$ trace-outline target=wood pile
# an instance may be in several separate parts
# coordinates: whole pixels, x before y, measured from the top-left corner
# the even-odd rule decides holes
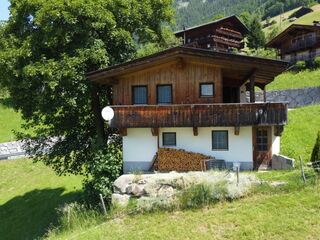
[[[203,160],[209,159],[213,159],[213,157],[204,155],[198,153],[188,152],[184,150],[167,148],[160,148],[158,151],[156,164],[157,166],[157,170],[162,171],[202,171],[204,168],[203,163],[204,165]]]

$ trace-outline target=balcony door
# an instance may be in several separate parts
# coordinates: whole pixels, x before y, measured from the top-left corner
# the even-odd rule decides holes
[[[271,132],[271,127],[253,127],[253,161],[254,169],[258,170],[259,169],[263,169],[261,170],[268,169],[270,166],[271,168],[272,154]]]

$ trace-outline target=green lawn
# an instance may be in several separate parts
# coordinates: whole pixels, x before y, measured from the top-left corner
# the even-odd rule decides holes
[[[298,72],[294,72],[292,71],[286,72],[276,77],[276,79],[271,83],[267,85],[267,89],[268,91],[273,90],[290,89],[311,87],[320,86],[320,69],[315,69],[317,70],[305,70]]]
[[[303,184],[298,171],[286,172],[282,172],[257,174],[261,177],[270,180],[271,177],[276,180],[284,180],[289,181],[289,185],[273,189],[265,185],[258,187],[247,197],[237,201],[231,202],[222,202],[204,209],[168,212],[159,212],[119,217],[112,220],[101,221],[100,224],[95,224],[86,228],[76,226],[72,229],[55,234],[49,235],[48,239],[56,240],[59,239],[129,239],[151,239],[163,239],[167,240],[172,239],[219,239],[223,240],[232,239],[236,240],[243,239],[250,240],[269,239],[267,240],[290,239],[302,240],[307,239],[319,239],[320,217],[320,189],[319,185]],[[279,175],[283,177],[274,176]]]
[[[300,154],[305,162],[309,162],[312,150],[316,140],[317,132],[320,131],[320,105],[316,105],[314,106],[310,106],[289,111],[289,123],[286,127],[281,138],[281,152],[282,154],[293,158],[298,160]]]
[[[46,233],[49,226],[57,224],[57,215],[56,208],[65,203],[78,199],[80,195],[81,183],[81,178],[73,176],[58,177],[52,170],[40,163],[34,164],[28,159],[20,159],[16,160],[8,160],[0,161],[0,239],[8,240],[13,239],[34,239],[42,236]]]
[[[23,125],[23,120],[21,119],[21,115],[13,110],[12,108],[6,106],[5,101],[6,100],[0,99],[0,143],[5,142],[12,141],[16,140],[13,130],[19,131],[22,130],[21,125],[22,123]]]

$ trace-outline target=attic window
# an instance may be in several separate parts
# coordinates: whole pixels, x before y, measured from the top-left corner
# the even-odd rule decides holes
[[[133,96],[132,101],[133,99],[133,104],[139,105],[148,104],[147,101],[147,86],[133,86],[132,88]]]
[[[214,97],[214,83],[201,83],[200,86],[200,97]]]

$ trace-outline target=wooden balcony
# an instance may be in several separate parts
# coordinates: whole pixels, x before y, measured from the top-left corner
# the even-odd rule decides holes
[[[222,35],[224,35],[230,37],[231,37],[242,40],[243,39],[243,35],[240,32],[234,31],[230,29],[224,28],[219,28],[221,29],[216,29],[216,32]]]
[[[241,47],[241,43],[242,42],[231,39],[226,38],[215,35],[213,37],[213,41],[219,43],[227,45],[232,47],[239,48]]]
[[[116,114],[110,124],[111,128],[148,128],[171,127],[202,127],[225,126],[280,126],[287,125],[287,111],[288,107],[287,103],[245,103],[243,104],[236,103],[232,104],[204,104],[182,105],[142,105],[111,106]]]
[[[281,49],[281,54],[284,54],[294,52],[300,50],[301,50],[315,46],[317,43],[317,41],[315,40],[305,40],[301,41],[295,44],[288,48]]]

